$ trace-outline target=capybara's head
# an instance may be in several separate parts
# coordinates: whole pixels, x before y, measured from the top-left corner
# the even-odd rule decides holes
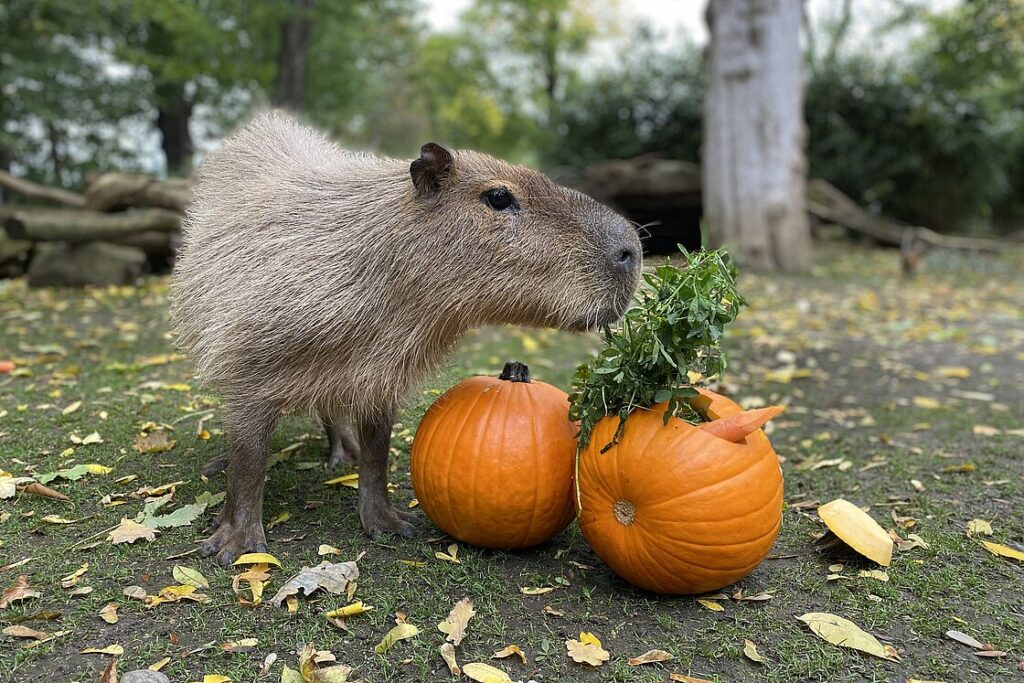
[[[464,277],[467,256],[474,270],[462,289],[476,308],[471,315],[480,323],[510,323],[582,331],[610,324],[622,316],[629,304],[639,280],[642,262],[641,244],[635,228],[621,216],[582,193],[559,186],[542,173],[475,152],[451,151],[429,142],[410,166],[416,209],[428,224],[448,226],[451,246],[444,258],[451,254],[452,277]]]

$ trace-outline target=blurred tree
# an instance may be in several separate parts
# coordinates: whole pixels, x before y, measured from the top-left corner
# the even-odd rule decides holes
[[[711,38],[708,51],[708,95],[705,103],[703,161],[703,210],[711,247],[727,246],[743,265],[762,270],[800,270],[811,266],[811,237],[804,206],[805,172],[800,40],[801,0],[756,1],[742,0],[710,0],[706,14]]]
[[[306,74],[312,27],[312,11],[316,4],[315,0],[290,0],[288,4],[289,12],[280,22],[280,43],[277,60],[277,70],[272,101],[275,105],[297,111],[303,108],[305,96]]]
[[[618,58],[609,67],[575,80],[569,85],[556,122],[560,143],[546,148],[545,160],[548,165],[567,165],[578,169],[609,158],[627,158],[651,152],[678,159],[698,161],[701,145],[702,109],[706,88],[705,69],[700,52],[694,45],[668,51],[656,48],[652,27],[642,26],[630,37]]]

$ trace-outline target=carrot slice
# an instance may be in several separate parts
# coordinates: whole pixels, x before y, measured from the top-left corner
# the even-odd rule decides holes
[[[771,406],[763,408],[750,410],[735,414],[700,425],[700,429],[720,438],[733,442],[740,442],[748,435],[760,428],[770,420],[781,414],[784,410],[784,406]]]
[[[4,374],[12,372],[15,368],[15,364],[10,361],[0,361],[0,374]]]

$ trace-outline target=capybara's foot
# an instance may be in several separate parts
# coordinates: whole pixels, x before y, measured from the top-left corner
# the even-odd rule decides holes
[[[220,474],[226,470],[228,463],[228,454],[221,454],[223,455],[216,456],[205,463],[202,468],[202,474],[208,477]]]
[[[416,533],[413,523],[418,519],[415,514],[386,505],[366,512],[361,511],[360,515],[363,527],[369,536],[374,540],[379,540],[388,535],[394,535],[403,538],[412,538]]]
[[[225,519],[219,519],[215,531],[203,542],[200,553],[204,556],[215,556],[216,561],[223,566],[229,566],[241,555],[250,552],[266,552],[268,549],[263,529],[261,524],[249,524],[239,525]]]
[[[349,468],[356,464],[356,454],[340,440],[330,444],[327,456],[327,465],[329,469],[335,469],[341,467]]]

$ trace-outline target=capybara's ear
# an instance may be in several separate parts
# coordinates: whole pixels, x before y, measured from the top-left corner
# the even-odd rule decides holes
[[[419,196],[428,196],[439,192],[449,181],[452,176],[454,161],[452,154],[445,148],[432,142],[421,146],[421,156],[412,162],[410,168],[410,175]]]

